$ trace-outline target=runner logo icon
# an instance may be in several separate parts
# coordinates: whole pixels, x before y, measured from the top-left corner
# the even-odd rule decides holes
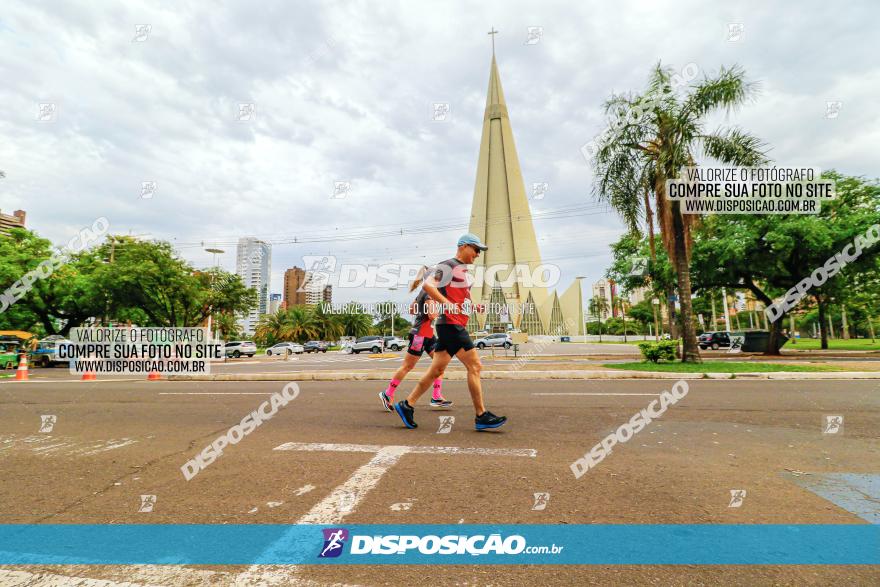
[[[344,544],[349,536],[349,530],[342,528],[330,528],[322,530],[324,536],[323,547],[321,552],[318,558],[334,558],[339,556],[343,552]]]

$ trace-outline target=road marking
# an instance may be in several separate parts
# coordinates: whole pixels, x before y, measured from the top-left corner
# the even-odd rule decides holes
[[[537,449],[512,449],[476,448],[445,446],[402,446],[408,453],[421,454],[455,454],[489,456],[537,457]],[[272,450],[285,451],[340,452],[355,452],[376,453],[385,447],[378,445],[341,444],[323,443],[299,443],[291,442],[280,445]]]
[[[117,449],[137,443],[139,441],[129,438],[111,439],[104,441],[78,441],[66,436],[59,436],[51,435],[29,436],[20,438],[15,435],[0,437],[0,450],[19,449],[29,450],[37,455],[44,456],[51,454],[68,455],[80,455],[91,456]]]
[[[532,393],[532,395],[541,396],[658,396],[661,394],[653,393],[599,393],[577,392],[553,392],[551,393]]]
[[[159,392],[158,396],[159,395],[269,395],[273,392],[266,391],[268,392]]]
[[[379,482],[383,475],[399,461],[402,456],[409,453],[422,454],[450,454],[496,456],[537,457],[537,451],[533,449],[499,449],[423,446],[390,446],[322,443],[285,443],[272,450],[307,451],[359,452],[374,453],[373,458],[354,472],[347,480],[336,488],[294,524],[334,525],[341,523]],[[277,565],[255,564],[233,579],[233,585],[284,585],[297,584],[299,569],[296,565]],[[289,543],[292,532],[284,535],[260,555],[259,559],[270,560],[284,550],[284,545]]]
[[[880,474],[856,473],[816,473],[808,476],[790,475],[791,479],[797,484],[806,489],[833,503],[843,509],[873,524],[880,524]]]
[[[152,587],[145,584],[128,582],[122,583],[107,580],[93,579],[63,575],[58,575],[46,573],[33,573],[22,571],[0,570],[0,585],[11,586],[19,585],[30,587],[59,587],[73,585],[80,587]]]
[[[353,512],[355,508],[372,489],[376,486],[383,475],[400,460],[403,455],[407,453],[409,447],[401,446],[388,446],[380,449],[369,462],[359,468],[342,484],[337,487],[325,498],[315,506],[304,516],[298,520],[296,524],[335,524],[341,522],[344,517]]]

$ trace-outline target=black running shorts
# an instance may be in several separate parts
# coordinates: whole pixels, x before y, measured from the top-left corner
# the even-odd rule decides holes
[[[436,342],[436,338],[432,337],[425,337],[412,334],[408,335],[409,344],[407,350],[409,354],[419,357],[424,353],[431,354],[434,350]]]
[[[469,351],[474,348],[473,342],[464,326],[452,324],[436,324],[437,336],[437,343],[435,347],[435,352],[446,351],[450,356],[454,356],[461,350]]]

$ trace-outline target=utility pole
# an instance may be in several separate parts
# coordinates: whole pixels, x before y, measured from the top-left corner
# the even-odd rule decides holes
[[[728,303],[726,293],[726,289],[722,286],[721,290],[722,294],[723,310],[725,321],[725,325],[726,331],[730,332],[731,330],[729,315]]]
[[[226,251],[216,248],[206,248],[205,251],[213,254],[214,267],[215,271],[218,266],[218,259],[217,255],[225,252]],[[213,305],[209,305],[209,310],[207,326],[209,339],[214,338],[212,328]],[[211,283],[213,287],[214,280],[214,273],[212,272],[211,279]]]
[[[714,298],[714,293],[710,292],[710,296],[709,294],[711,304],[712,320],[712,325],[711,330],[714,331],[717,327],[717,319],[715,303]]]
[[[652,300],[652,306],[654,321],[654,329],[655,341],[659,341],[660,331],[658,321],[658,307],[660,304],[659,298],[653,297]]]

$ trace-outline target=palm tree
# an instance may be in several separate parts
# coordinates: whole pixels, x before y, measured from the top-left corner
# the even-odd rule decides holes
[[[357,304],[349,304],[343,308],[343,312],[339,316],[339,320],[342,327],[344,336],[351,336],[358,337],[366,335],[369,333],[373,323],[372,317],[368,314]]]
[[[286,310],[279,310],[277,313],[262,315],[255,329],[255,338],[267,347],[287,339],[286,333],[288,325],[286,321],[287,317]]]
[[[681,309],[683,362],[700,362],[692,312],[689,261],[692,226],[699,216],[681,213],[679,200],[670,201],[666,195],[666,181],[677,178],[681,167],[694,165],[694,153],[699,154],[726,164],[747,166],[758,165],[767,161],[762,142],[738,128],[720,129],[712,133],[704,131],[705,117],[721,108],[732,109],[744,104],[753,94],[754,87],[744,81],[744,73],[739,67],[722,68],[715,78],[705,78],[689,86],[687,94],[680,97],[673,92],[672,73],[658,64],[652,73],[647,90],[643,95],[615,95],[605,104],[610,125],[600,138],[594,162],[598,180],[594,189],[598,199],[610,202],[630,228],[637,228],[642,215],[648,215],[650,206],[643,199],[645,185],[650,186],[655,196],[655,206],[664,246],[675,268]]]
[[[339,316],[326,311],[327,307],[322,303],[314,306],[312,312],[313,319],[318,332],[318,336],[321,340],[334,341],[343,335],[344,330]]]
[[[319,331],[311,309],[304,306],[291,306],[293,307],[271,314],[267,314],[261,317],[255,330],[255,338],[269,346],[284,341],[304,342],[318,337]]]
[[[286,338],[293,341],[302,342],[318,338],[320,333],[318,324],[315,320],[313,309],[306,306],[296,305],[287,309],[285,322],[287,329],[285,330]]]
[[[608,308],[607,300],[603,297],[594,297],[590,299],[589,308],[590,313],[598,317],[599,325],[599,342],[602,342],[602,317],[607,312]]]

